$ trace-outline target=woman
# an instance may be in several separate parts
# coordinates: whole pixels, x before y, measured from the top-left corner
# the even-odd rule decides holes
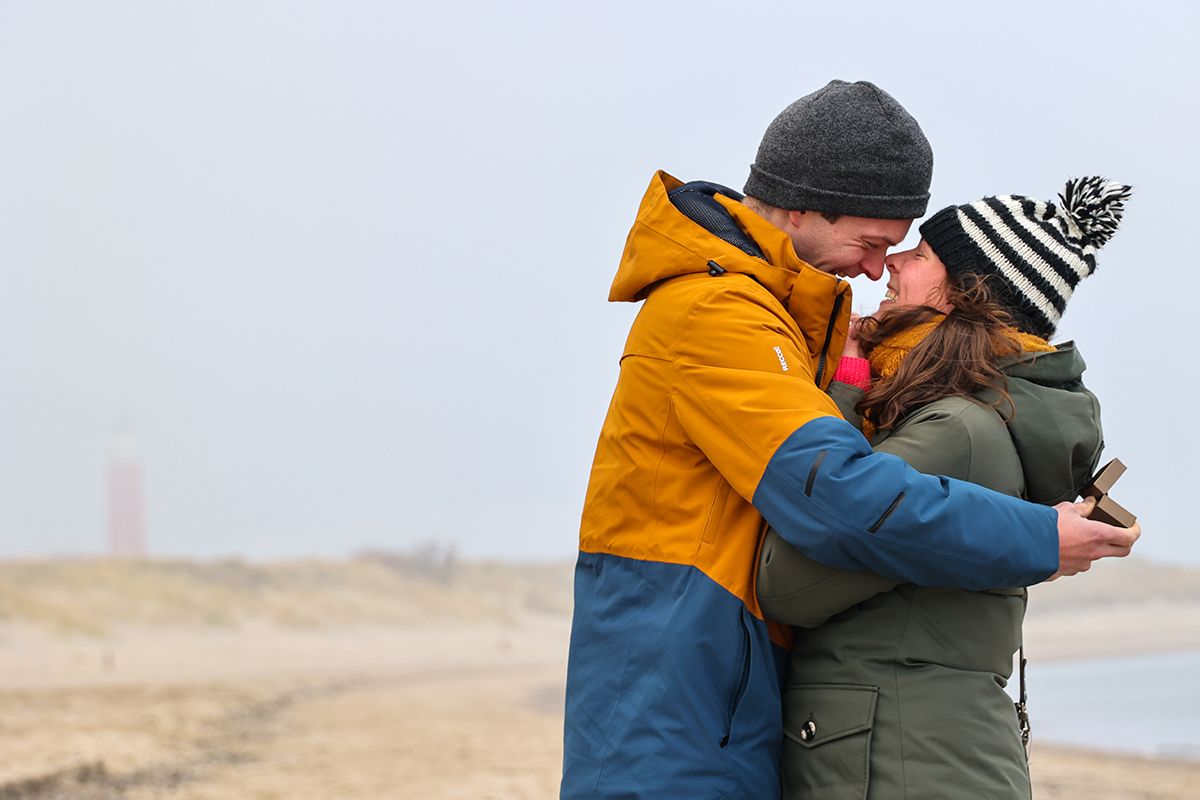
[[[1048,504],[1074,499],[1096,466],[1103,442],[1097,401],[1079,382],[1085,365],[1072,345],[1050,346],[1050,339],[1075,285],[1095,269],[1095,253],[1117,229],[1130,188],[1094,177],[1068,182],[1059,206],[1009,195],[942,210],[921,226],[922,241],[912,250],[888,258],[888,294],[878,313],[860,324],[857,344],[869,358],[869,377],[851,344],[831,390],[851,422],[859,421],[876,449],[898,455],[923,472],[958,478]],[[1020,587],[981,592],[917,587],[867,573],[845,573],[808,560],[770,531],[760,561],[758,593],[766,615],[799,627],[784,695],[784,798],[1029,798],[1031,791],[1017,710],[1004,690],[1020,640],[1027,593]]]

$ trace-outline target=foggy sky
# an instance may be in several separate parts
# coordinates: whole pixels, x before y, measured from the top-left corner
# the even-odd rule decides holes
[[[726,3],[310,3],[0,3],[0,556],[83,555],[106,551],[104,472],[108,449],[122,425],[135,430],[144,468],[150,550],[157,555],[278,557],[445,541],[467,555],[557,559],[574,553],[587,472],[634,307],[604,301],[634,210],[654,169],[741,188],[763,129],[785,105],[834,78],[875,80],[920,120],[936,151],[932,210],[989,194],[1020,193],[1051,200],[1068,177],[1097,173],[1135,185],[1124,223],[1072,300],[1056,341],[1077,340],[1104,408],[1107,451],[1131,467],[1113,495],[1143,519],[1142,555],[1200,564],[1187,507],[1196,474],[1191,312],[1200,284],[1191,262],[1200,82],[1194,6],[1012,3],[1002,5]],[[873,310],[883,288],[856,280],[857,309]]]

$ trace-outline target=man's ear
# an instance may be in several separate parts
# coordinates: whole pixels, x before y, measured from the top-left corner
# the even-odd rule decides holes
[[[786,217],[788,223],[793,229],[803,227],[807,221],[806,211],[802,210],[787,210]]]

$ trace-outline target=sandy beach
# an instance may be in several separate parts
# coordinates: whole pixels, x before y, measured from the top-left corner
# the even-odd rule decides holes
[[[320,565],[321,580],[296,579],[297,568],[258,568],[257,588],[244,599],[219,568],[190,572],[151,565],[106,565],[0,565],[0,614],[0,798],[110,800],[257,798],[548,798],[556,796],[561,750],[562,700],[568,625],[569,566],[527,568],[481,565],[451,579],[430,580],[402,572],[379,572],[376,564]],[[1029,648],[1045,659],[1105,655],[1113,638],[1144,651],[1200,647],[1200,607],[1184,596],[1195,576],[1131,564],[1146,592],[1105,590],[1108,574],[1097,574],[1093,585],[1062,583],[1039,588],[1028,628]],[[1137,758],[1038,745],[1034,755],[1035,798],[1188,798],[1200,778],[1200,763]],[[164,586],[174,580],[171,604],[138,614],[125,606],[120,587],[128,583]],[[90,605],[71,602],[69,619],[54,611],[74,593],[92,596]],[[229,604],[253,610],[212,623]]]

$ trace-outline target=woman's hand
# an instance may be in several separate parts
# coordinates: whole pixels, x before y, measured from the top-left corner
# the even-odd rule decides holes
[[[865,358],[858,337],[861,318],[859,314],[852,312],[850,316],[849,332],[846,344],[843,351],[843,357],[858,358]]]

